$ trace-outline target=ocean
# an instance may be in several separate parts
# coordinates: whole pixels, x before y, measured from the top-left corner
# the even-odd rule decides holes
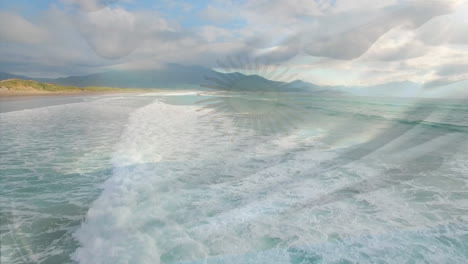
[[[56,97],[36,97],[0,101],[0,199],[1,263],[194,263],[295,263],[468,263],[468,99],[433,99],[383,98],[274,93],[241,93],[175,92],[171,93]]]

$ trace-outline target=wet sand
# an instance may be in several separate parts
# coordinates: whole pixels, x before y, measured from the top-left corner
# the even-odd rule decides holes
[[[145,94],[141,92],[130,93],[120,92],[104,92],[94,92],[72,93],[61,93],[45,94],[41,93],[40,95],[34,94],[25,95],[25,94],[13,96],[0,96],[0,113],[16,111],[36,108],[50,106],[91,101],[101,98],[104,96],[115,96],[141,94]]]
[[[4,98],[15,97],[22,97],[27,96],[25,97],[40,96],[63,96],[86,95],[95,95],[123,93],[143,93],[145,92],[141,90],[131,91],[81,91],[59,92],[37,91],[23,91],[1,90],[0,88],[0,100],[1,102]],[[159,92],[157,91],[149,91],[152,92]]]
[[[179,93],[196,92],[198,91],[184,90],[153,89],[147,91],[143,90],[127,91],[100,91],[94,92],[90,91],[76,92],[35,92],[31,93],[23,92],[11,93],[5,96],[4,94],[0,93],[0,113],[50,106],[91,101],[105,97],[122,96],[128,96],[144,94],[161,94],[170,93],[168,94]]]

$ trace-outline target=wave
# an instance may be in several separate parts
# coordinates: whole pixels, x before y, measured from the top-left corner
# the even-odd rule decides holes
[[[104,185],[102,194],[92,205],[81,228],[74,235],[81,245],[73,255],[73,259],[81,263],[125,263],[129,261],[137,263],[156,263],[160,259],[164,264],[174,258],[182,260],[198,258],[216,254],[216,250],[226,251],[221,253],[235,253],[229,247],[214,249],[217,231],[206,233],[204,229],[212,224],[223,222],[229,224],[227,218],[238,219],[231,223],[238,226],[239,217],[248,215],[250,210],[265,205],[257,195],[250,197],[242,194],[250,189],[255,192],[261,181],[263,186],[275,186],[275,182],[287,178],[288,173],[283,170],[290,170],[280,164],[287,160],[288,152],[283,150],[297,148],[299,140],[295,137],[287,136],[275,139],[258,137],[255,142],[242,140],[252,135],[249,134],[235,139],[225,136],[226,127],[222,129],[200,119],[201,115],[195,106],[173,106],[158,101],[133,113],[116,149],[113,158],[113,175]],[[189,231],[208,234],[207,241],[201,242]],[[315,135],[302,137],[301,144],[314,142]],[[246,233],[240,235],[230,234],[233,244],[247,234]],[[252,204],[238,211],[239,201]],[[282,175],[276,175],[275,166],[281,166]],[[254,243],[263,243],[263,237]],[[277,176],[270,179],[266,178],[272,174]],[[244,157],[237,157],[239,153],[244,153]],[[242,251],[255,247],[251,245]]]
[[[430,112],[423,112],[415,114],[402,112],[404,113],[399,114],[404,118],[392,117],[386,117],[382,115],[377,115],[357,113],[342,111],[338,110],[334,110],[327,107],[319,107],[307,106],[306,109],[312,109],[316,111],[320,111],[328,115],[344,117],[351,117],[357,119],[367,120],[371,121],[375,120],[380,121],[390,122],[408,125],[413,126],[417,126],[419,125],[424,127],[433,128],[456,132],[468,132],[468,125],[459,124],[455,124],[440,122],[430,121],[422,119],[417,118],[418,115],[423,115],[426,117],[430,116]],[[457,123],[467,122],[463,117],[459,117]],[[412,115],[417,115],[412,119]]]
[[[79,263],[205,263],[299,263],[339,261],[344,260],[366,263],[394,259],[399,255],[400,262],[423,255],[426,261],[450,259],[457,263],[463,256],[463,248],[441,242],[442,231],[434,231],[428,226],[458,221],[465,218],[464,205],[456,203],[447,204],[446,198],[451,192],[463,191],[463,183],[448,184],[458,177],[453,170],[444,174],[445,184],[438,184],[436,191],[430,183],[430,172],[423,171],[402,185],[392,184],[390,188],[372,188],[371,184],[392,181],[386,178],[369,182],[394,169],[390,163],[361,160],[333,170],[320,170],[322,164],[335,159],[347,149],[330,150],[321,140],[322,134],[305,135],[298,133],[287,135],[264,136],[246,133],[233,138],[225,135],[234,125],[223,121],[223,127],[216,126],[202,118],[197,106],[168,105],[157,101],[134,112],[114,152],[112,177],[104,184],[102,193],[89,210],[85,221],[75,235],[81,245],[71,257]],[[450,239],[462,244],[467,225],[454,225]],[[369,183],[365,192],[354,192],[348,188],[362,182]],[[414,234],[394,231],[422,229]],[[421,198],[426,206],[421,207]],[[433,251],[434,246],[441,250]]]
[[[196,95],[203,92],[204,91],[175,91],[171,92],[156,92],[148,93],[140,95],[141,96],[178,96],[195,95]]]
[[[169,238],[165,234],[157,232],[155,228],[165,225],[172,226],[165,231],[170,233],[171,228],[177,229],[177,225],[169,221],[168,216],[177,209],[177,202],[180,198],[171,196],[171,190],[182,187],[177,178],[190,167],[204,160],[210,160],[211,150],[216,149],[216,142],[210,145],[210,151],[201,153],[198,149],[204,141],[211,141],[211,137],[216,137],[219,133],[210,129],[197,126],[197,115],[194,107],[186,106],[173,106],[161,103],[157,101],[134,112],[131,116],[128,124],[115,151],[112,161],[114,167],[112,176],[104,185],[102,194],[94,203],[88,212],[85,222],[75,235],[82,246],[73,254],[73,259],[81,263],[106,263],[114,261],[118,263],[126,263],[130,261],[137,263],[155,263],[163,253],[159,248],[156,238]],[[223,145],[218,144],[218,152],[222,152]],[[198,138],[193,136],[199,134]]]

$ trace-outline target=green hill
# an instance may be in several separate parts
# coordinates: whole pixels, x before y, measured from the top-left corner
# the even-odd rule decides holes
[[[48,83],[43,83],[31,80],[11,79],[7,80],[0,81],[0,94],[29,94],[52,93],[69,93],[92,92],[140,92],[144,91],[148,92],[153,90],[147,89],[134,89],[124,88],[102,87],[83,87],[67,86]]]

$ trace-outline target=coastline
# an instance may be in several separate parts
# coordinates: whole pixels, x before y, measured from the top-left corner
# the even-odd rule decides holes
[[[131,93],[129,94],[138,93],[156,93],[165,92],[169,90],[162,90],[164,89],[158,90],[146,90],[136,89],[133,91],[129,90],[111,91],[61,91],[57,92],[41,91],[19,91],[15,90],[1,91],[0,89],[0,98],[19,97],[28,96],[26,97],[37,96],[66,96],[89,95],[103,95],[108,94]]]
[[[30,109],[42,107],[74,103],[90,101],[100,98],[109,97],[132,96],[148,95],[153,96],[158,96],[178,94],[185,94],[187,91],[164,89],[136,89],[132,90],[128,89],[129,90],[111,91],[69,91],[65,92],[61,91],[57,92],[45,92],[17,91],[11,92],[6,95],[0,93],[0,114],[8,112]],[[198,91],[190,91],[193,92],[200,92]]]
[[[14,94],[12,93],[7,96],[0,96],[0,114],[10,112],[45,107],[92,101],[99,98],[112,97],[118,97],[127,95],[131,96],[135,95],[136,96],[143,94],[149,94],[146,92],[120,92],[116,91],[102,92],[104,91],[98,92],[83,91],[85,92],[74,93],[70,92],[38,93],[26,93]],[[156,95],[160,93],[154,91],[149,93],[154,93]]]
[[[131,88],[109,87],[94,87],[96,86],[80,87],[59,85],[51,83],[43,83],[31,80],[14,79],[0,80],[0,98],[29,96],[75,96],[98,95],[113,94],[126,93],[126,94],[130,93],[167,92],[168,89],[152,88],[142,89],[144,88]]]

